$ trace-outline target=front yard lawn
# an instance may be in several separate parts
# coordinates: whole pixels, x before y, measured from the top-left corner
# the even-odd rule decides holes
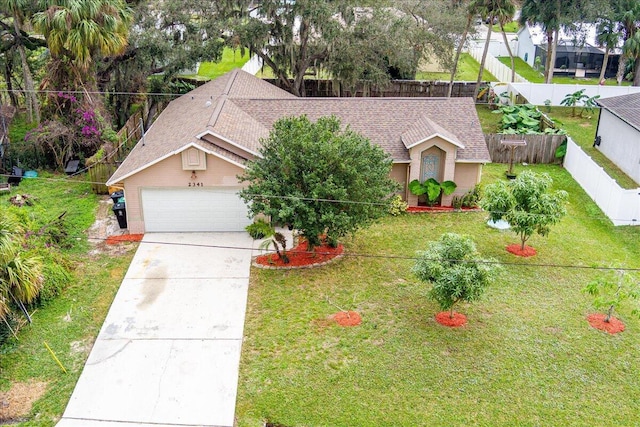
[[[570,192],[569,213],[546,239],[535,235],[529,243],[539,251],[536,258],[518,259],[505,251],[505,245],[518,241],[514,233],[489,228],[485,223],[486,213],[416,214],[388,218],[346,241],[347,256],[337,263],[315,269],[282,271],[252,269],[236,413],[239,426],[262,426],[265,421],[285,426],[308,426],[527,425],[632,425],[638,421],[637,403],[640,398],[640,321],[632,317],[628,306],[623,306],[617,315],[627,324],[626,332],[613,336],[591,328],[584,317],[594,311],[591,299],[580,290],[599,273],[591,266],[619,266],[640,268],[640,227],[613,227],[565,170],[557,166],[529,166],[537,171],[548,171],[557,186]],[[412,256],[448,231],[472,235],[481,253],[506,264],[481,301],[456,308],[467,315],[470,321],[464,328],[448,329],[434,322],[437,305],[426,297],[426,288],[411,274]],[[326,318],[340,310],[356,310],[364,317],[362,325],[351,328],[337,327]],[[501,178],[506,165],[488,165],[483,172],[483,185]]]

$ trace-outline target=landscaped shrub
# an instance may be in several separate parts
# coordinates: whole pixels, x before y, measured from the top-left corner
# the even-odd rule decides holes
[[[393,216],[398,216],[406,212],[409,205],[404,201],[400,195],[395,195],[391,200],[389,208],[389,214]]]
[[[249,234],[252,238],[256,240],[271,236],[275,233],[275,231],[272,225],[263,219],[259,218],[249,225],[244,228]]]

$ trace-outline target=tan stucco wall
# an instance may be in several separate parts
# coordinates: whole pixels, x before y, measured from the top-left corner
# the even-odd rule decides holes
[[[476,163],[456,163],[455,176],[454,181],[457,185],[456,191],[451,195],[451,199],[455,196],[462,196],[480,182],[482,168],[482,164]]]
[[[392,165],[392,169],[390,173],[390,177],[399,183],[400,187],[397,193],[402,196],[402,198],[406,200],[407,194],[407,172],[408,164],[404,163],[397,163]]]
[[[236,176],[243,173],[242,168],[212,155],[206,154],[207,169],[202,171],[196,171],[196,179],[191,179],[192,171],[182,169],[182,156],[178,153],[124,180],[128,228],[131,233],[144,233],[144,222],[141,201],[141,187],[166,188],[188,188],[190,183],[194,184],[201,183],[204,187],[219,186],[239,186]]]
[[[455,161],[457,147],[454,145],[440,138],[434,138],[413,147],[408,151],[411,159],[409,175],[409,182],[420,178],[421,158],[421,153],[434,146],[436,146],[445,152],[445,160],[443,164],[443,176],[442,181],[455,180],[455,170],[456,166]],[[408,201],[409,206],[416,206],[418,202],[418,197],[408,192]],[[452,196],[447,196],[442,199],[442,205],[450,205]]]

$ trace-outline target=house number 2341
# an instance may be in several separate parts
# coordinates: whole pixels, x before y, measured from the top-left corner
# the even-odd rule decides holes
[[[205,185],[201,182],[189,182],[188,185],[188,187],[202,187]]]

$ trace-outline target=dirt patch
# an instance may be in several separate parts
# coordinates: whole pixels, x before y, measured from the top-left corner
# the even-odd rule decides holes
[[[46,392],[47,382],[32,381],[27,382],[13,383],[11,389],[6,392],[0,392],[0,424],[22,421],[27,416],[31,410],[32,404],[40,398]]]
[[[130,248],[132,244],[121,244],[115,245],[111,244],[107,244],[107,239],[126,239],[118,236],[128,235],[128,230],[120,228],[116,217],[112,212],[113,204],[109,196],[104,196],[99,202],[98,208],[96,212],[96,220],[88,230],[87,233],[88,240],[93,247],[89,253],[92,256],[98,255],[106,253],[116,256],[126,253]]]
[[[342,311],[332,315],[333,319],[338,325],[347,327],[360,325],[362,323],[362,319],[360,314],[354,311]]]
[[[606,315],[601,313],[595,313],[586,317],[590,325],[594,328],[608,332],[610,334],[614,334],[622,332],[625,330],[625,326],[623,322],[618,319],[614,317],[610,317],[609,322],[605,322]]]
[[[444,326],[451,327],[461,327],[467,323],[467,317],[463,314],[455,312],[454,311],[453,318],[449,311],[444,312],[440,312],[436,314],[435,319],[438,323]]]
[[[520,244],[511,244],[506,247],[506,250],[511,253],[517,256],[524,257],[529,257],[534,256],[538,253],[537,252],[533,247],[527,246],[525,245],[524,249],[522,249]]]
[[[327,245],[318,246],[310,250],[305,240],[297,246],[287,251],[285,255],[289,258],[289,262],[285,263],[283,258],[275,253],[257,256],[254,263],[259,267],[284,268],[295,268],[306,267],[324,264],[342,255],[344,251],[343,245],[339,245],[335,248]]]

